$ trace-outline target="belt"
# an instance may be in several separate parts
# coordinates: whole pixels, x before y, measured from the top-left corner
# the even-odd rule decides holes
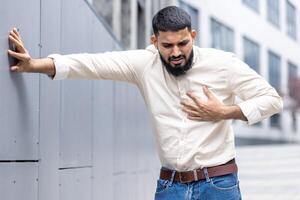
[[[184,171],[178,172],[180,171],[175,171],[175,173],[173,181],[179,182],[182,183],[186,183],[206,179],[204,171],[204,167],[203,169],[199,169],[188,171]],[[225,175],[237,172],[238,170],[237,166],[235,162],[235,159],[233,159],[228,162],[224,164],[212,167],[207,167],[208,177],[214,177],[218,176]],[[173,171],[168,169],[162,168],[160,172],[160,179],[167,180],[171,180],[172,178]]]

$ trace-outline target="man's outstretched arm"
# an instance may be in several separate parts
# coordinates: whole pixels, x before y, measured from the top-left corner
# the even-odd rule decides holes
[[[56,54],[47,55],[47,58],[37,59],[32,59],[22,42],[19,32],[15,29],[9,33],[9,39],[16,48],[16,51],[8,51],[9,55],[18,60],[18,62],[15,66],[11,66],[11,70],[15,72],[34,72],[47,74],[49,76],[54,80],[71,79],[87,79],[110,80],[123,81],[136,84],[139,83],[139,77],[143,77],[145,62],[153,57],[153,52],[148,50],[115,51],[102,53],[96,53],[92,54],[88,53],[80,53],[64,55]]]
[[[16,28],[12,29],[9,34],[9,39],[11,43],[15,46],[16,51],[8,50],[8,54],[18,60],[17,64],[13,66],[10,67],[11,71],[16,72],[29,72],[42,73],[46,74],[50,76],[54,76],[55,74],[55,68],[54,64],[53,59],[49,58],[35,59],[32,58],[26,48],[25,48],[19,33],[18,32]]]

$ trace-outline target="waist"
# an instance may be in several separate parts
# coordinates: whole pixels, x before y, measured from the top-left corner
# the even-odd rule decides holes
[[[228,174],[235,173],[239,170],[238,169],[234,158],[226,163],[221,165],[210,167],[205,168],[201,169],[201,168],[193,170],[187,171],[176,171],[165,168],[161,168],[160,175],[160,179],[169,180],[173,179],[173,181],[184,183],[207,179],[206,178],[206,176],[211,177],[226,175]]]

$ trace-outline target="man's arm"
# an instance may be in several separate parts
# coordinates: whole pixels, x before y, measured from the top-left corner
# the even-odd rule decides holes
[[[240,107],[236,105],[231,105],[233,106],[224,106],[224,113],[223,118],[226,119],[236,119],[246,121],[248,121],[244,114],[243,113]]]
[[[28,52],[24,46],[19,33],[15,29],[10,32],[9,37],[12,44],[16,47],[16,51],[8,50],[8,54],[18,60],[18,62],[15,66],[11,66],[11,71],[16,72],[34,72],[47,74],[49,76],[54,80],[69,79],[93,79],[110,80],[123,81],[137,84],[141,75],[143,72],[143,68],[146,59],[151,58],[152,54],[145,50],[119,51],[93,54],[83,53],[65,55],[53,54],[49,55],[47,58],[37,59],[32,59]]]
[[[35,59],[32,58],[26,48],[25,48],[21,38],[20,35],[16,29],[15,27],[14,29],[10,31],[9,35],[9,39],[11,43],[15,46],[16,50],[17,51],[8,50],[8,54],[18,60],[18,63],[10,68],[12,72],[25,72],[42,73],[46,74],[50,76],[54,76],[55,74],[55,68],[54,64],[53,59],[49,58]]]
[[[240,108],[243,113],[248,119],[247,123],[250,125],[256,123],[273,115],[282,111],[283,107],[283,103],[282,99],[275,89],[260,75],[258,74],[251,68],[245,63],[239,59],[233,54],[230,60],[227,65],[228,75],[228,90],[232,91],[233,95],[237,96],[243,101],[237,104]]]
[[[283,106],[282,98],[278,94],[274,88],[265,80],[247,65],[236,57],[233,54],[227,65],[228,75],[228,91],[231,91],[234,95],[239,97],[242,101],[236,105],[227,106],[222,104],[206,87],[203,87],[204,94],[208,97],[208,101],[204,101],[195,96],[191,91],[186,94],[192,99],[194,103],[188,102],[180,102],[183,105],[182,110],[188,114],[188,118],[192,120],[205,121],[215,121],[227,119],[238,119],[246,121],[250,125],[267,118],[276,113],[278,113],[282,110]]]

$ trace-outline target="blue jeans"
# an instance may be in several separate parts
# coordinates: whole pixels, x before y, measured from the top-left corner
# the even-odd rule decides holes
[[[186,183],[174,182],[170,180],[166,180],[160,179],[157,182],[157,187],[155,195],[155,200],[242,200],[240,191],[238,177],[236,172],[231,174],[214,177],[209,177],[205,174],[206,180],[194,181],[195,182]]]

